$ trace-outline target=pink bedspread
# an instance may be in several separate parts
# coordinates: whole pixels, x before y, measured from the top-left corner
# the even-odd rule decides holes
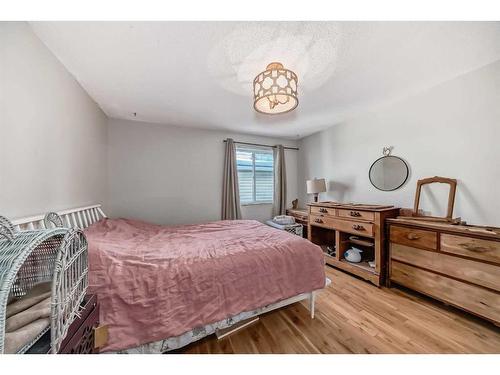
[[[325,287],[324,256],[319,247],[300,237],[272,228],[253,220],[223,221],[211,222],[206,224],[169,227],[122,219],[105,219],[84,230],[89,243],[90,291],[97,293],[101,306],[101,323],[109,325],[109,341],[104,351],[125,349],[179,335],[196,328],[300,294]]]

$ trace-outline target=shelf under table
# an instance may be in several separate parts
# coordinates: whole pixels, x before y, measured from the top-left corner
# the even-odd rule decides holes
[[[368,261],[363,261],[359,263],[356,263],[350,262],[344,259],[340,260],[341,264],[342,263],[350,265],[348,266],[353,266],[375,274],[375,268],[370,267]]]

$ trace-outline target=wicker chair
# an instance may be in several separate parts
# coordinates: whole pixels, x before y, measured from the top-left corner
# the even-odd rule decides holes
[[[51,343],[51,353],[57,353],[70,325],[78,315],[88,284],[88,247],[86,239],[82,231],[78,229],[62,228],[62,221],[56,213],[48,213],[45,218],[45,225],[47,229],[16,231],[9,220],[0,216],[0,353],[4,353],[5,335],[6,309],[9,299],[22,297],[34,286],[38,283],[52,281],[50,326],[42,332],[33,340],[20,349],[17,353],[24,353],[37,342],[40,337],[50,329]]]

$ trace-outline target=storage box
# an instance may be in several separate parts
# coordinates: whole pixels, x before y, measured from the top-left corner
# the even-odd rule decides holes
[[[303,236],[303,228],[302,224],[297,224],[282,225],[278,224],[271,220],[267,220],[269,221],[266,221],[266,224],[272,227],[282,230],[284,230],[290,233],[297,235],[301,237]]]

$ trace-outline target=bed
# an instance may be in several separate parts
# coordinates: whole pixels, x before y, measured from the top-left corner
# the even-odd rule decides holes
[[[162,226],[126,219],[108,219],[99,205],[60,212],[65,225],[83,228],[89,242],[90,290],[98,295],[101,307],[101,322],[109,326],[109,341],[103,351],[133,353],[160,353],[179,348],[222,329],[271,310],[306,299],[313,319],[315,293],[325,286],[324,259],[320,248],[306,240],[284,231],[280,231],[253,220],[219,221],[196,225]],[[14,221],[20,229],[44,224],[35,217]]]

